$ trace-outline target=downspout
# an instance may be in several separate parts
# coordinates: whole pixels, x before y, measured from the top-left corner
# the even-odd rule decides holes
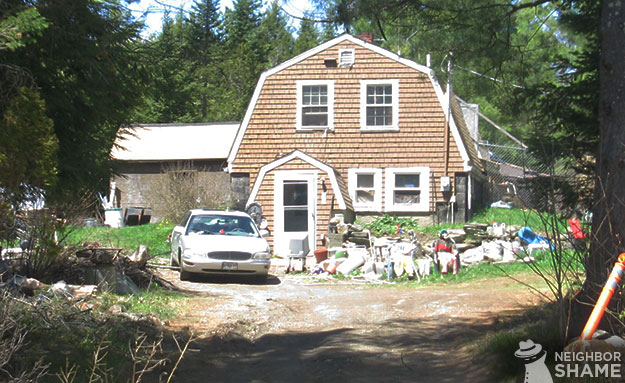
[[[449,172],[449,167],[450,133],[450,122],[452,115],[452,95],[453,89],[452,85],[453,79],[453,52],[449,52],[448,71],[448,77],[447,92],[448,104],[446,120],[444,132],[444,176],[447,177]]]

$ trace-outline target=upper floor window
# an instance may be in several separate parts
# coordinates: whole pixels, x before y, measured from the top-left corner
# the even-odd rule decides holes
[[[399,84],[398,80],[363,80],[361,83],[361,129],[377,131],[384,130],[399,130],[398,122],[399,114]]]
[[[297,129],[333,129],[334,118],[333,114],[334,106],[334,81],[312,80],[297,81],[297,118],[296,125]]]

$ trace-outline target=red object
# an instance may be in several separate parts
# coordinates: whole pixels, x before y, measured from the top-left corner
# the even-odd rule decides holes
[[[316,260],[317,263],[321,263],[323,261],[327,259],[328,251],[327,249],[318,249],[314,251],[314,253]]]
[[[572,234],[574,239],[583,239],[587,237],[586,233],[584,233],[584,232],[578,218],[576,217],[575,217],[568,220],[569,225],[571,229]]]
[[[593,310],[590,315],[588,320],[580,337],[581,340],[588,340],[592,338],[592,336],[597,328],[602,317],[616,289],[617,289],[625,270],[625,253],[621,253],[618,258],[610,275],[597,301]]]
[[[224,229],[221,229],[219,232],[219,234],[224,235],[225,233]]]
[[[438,253],[439,252],[444,252],[453,253],[453,251],[452,244],[445,241],[441,239],[436,239],[436,244],[434,248],[434,252]]]

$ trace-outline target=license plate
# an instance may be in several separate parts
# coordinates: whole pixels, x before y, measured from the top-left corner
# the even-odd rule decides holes
[[[238,264],[233,262],[223,262],[222,265],[222,270],[238,270]]]

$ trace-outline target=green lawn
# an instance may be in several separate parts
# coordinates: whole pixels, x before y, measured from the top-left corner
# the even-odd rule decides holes
[[[66,244],[82,244],[86,242],[97,242],[103,247],[116,247],[125,249],[128,252],[132,252],[140,245],[146,245],[149,251],[152,256],[166,256],[169,252],[169,246],[167,239],[172,230],[175,225],[162,222],[136,226],[131,226],[119,228],[111,228],[107,226],[85,227],[69,226],[67,233]]]

